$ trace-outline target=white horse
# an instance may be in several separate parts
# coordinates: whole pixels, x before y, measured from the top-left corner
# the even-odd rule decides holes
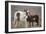
[[[25,27],[28,27],[26,17],[27,19],[26,12],[22,11],[16,11],[14,14],[14,24],[16,22],[15,26],[16,28],[18,24],[19,24],[23,25],[24,22]],[[20,22],[17,21],[17,15],[16,17],[17,13],[20,13]],[[17,22],[18,22],[18,23],[17,24]],[[21,23],[22,23],[23,24],[21,24]]]

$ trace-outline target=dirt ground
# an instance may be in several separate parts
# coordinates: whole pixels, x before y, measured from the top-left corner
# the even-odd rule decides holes
[[[21,21],[17,22],[19,21],[13,22],[15,21],[12,21],[11,26],[11,28],[30,28],[34,27],[40,27],[40,22],[38,26],[37,25],[37,23],[35,22],[33,22],[33,27],[32,25],[32,21],[29,25],[29,22]]]

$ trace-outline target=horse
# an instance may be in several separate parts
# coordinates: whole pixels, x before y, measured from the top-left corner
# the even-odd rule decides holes
[[[26,12],[23,11],[17,11],[14,13],[14,23],[16,28],[20,24],[20,25],[23,25],[24,27],[27,27]],[[24,22],[24,25],[23,25]],[[25,25],[25,26],[24,25]],[[20,26],[19,26],[20,27]]]
[[[29,22],[29,25],[32,21],[32,25],[33,27],[33,22],[36,22],[38,27],[39,23],[39,19],[38,15],[34,15],[32,16],[28,16],[27,18],[27,22]]]
[[[32,14],[31,15],[30,14],[28,15],[28,13],[31,13],[28,10],[24,10],[26,12],[26,15],[27,15],[27,19],[26,19],[29,24],[32,22],[32,26],[33,26],[33,22],[36,22],[37,23],[37,26],[39,25],[39,16],[38,15],[32,15]],[[30,15],[30,16],[29,15]]]

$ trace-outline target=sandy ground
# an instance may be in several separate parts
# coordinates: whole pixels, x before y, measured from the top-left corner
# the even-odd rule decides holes
[[[29,28],[34,27],[40,27],[40,24],[37,26],[37,23],[35,22],[33,22],[33,27],[31,22],[29,25],[29,22],[21,21],[17,22],[19,21],[13,22],[15,21],[12,21],[11,26],[11,28]]]

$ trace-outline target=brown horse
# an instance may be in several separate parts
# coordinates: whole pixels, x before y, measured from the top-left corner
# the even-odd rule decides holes
[[[23,10],[26,12],[27,17],[26,21],[27,20],[28,23],[29,21],[29,25],[32,21],[32,25],[33,27],[33,22],[36,22],[38,27],[39,23],[39,16],[37,15],[32,15],[34,16],[30,15],[29,17],[27,10]]]
[[[28,23],[29,21],[29,25],[32,21],[32,25],[33,27],[33,22],[36,22],[38,27],[39,23],[38,25],[39,19],[38,15],[33,15],[35,16],[28,16],[27,21]]]

